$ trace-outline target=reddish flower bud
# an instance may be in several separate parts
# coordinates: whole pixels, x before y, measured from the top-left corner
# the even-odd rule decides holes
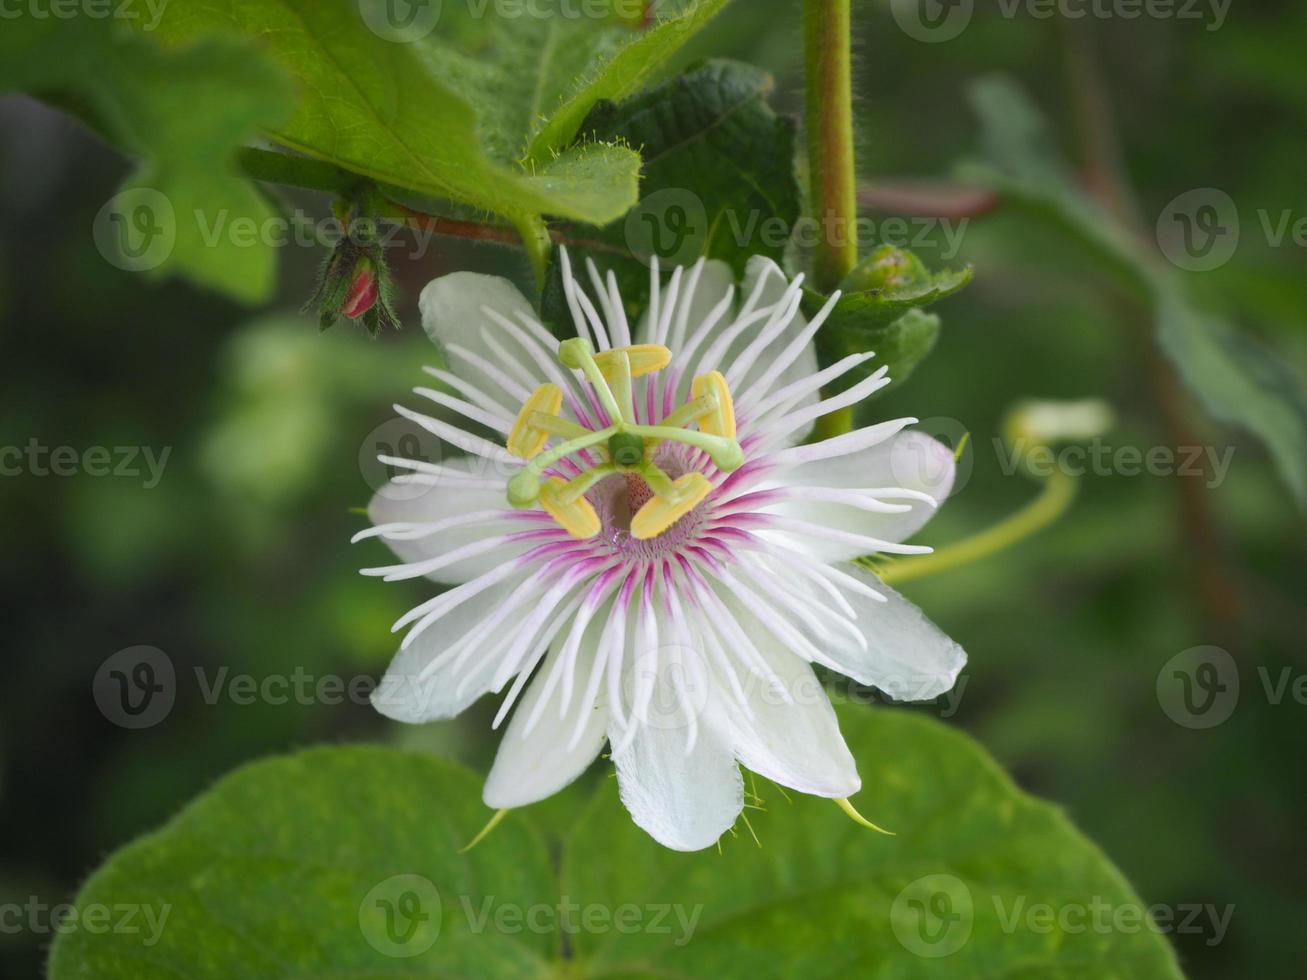
[[[375,305],[379,297],[378,281],[372,264],[364,259],[358,266],[353,280],[341,308],[341,313],[352,319],[358,319]]]

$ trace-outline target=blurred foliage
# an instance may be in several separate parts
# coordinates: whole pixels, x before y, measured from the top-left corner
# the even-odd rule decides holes
[[[291,108],[290,85],[277,71],[254,56],[251,46],[212,37],[183,51],[167,52],[115,25],[86,18],[6,16],[6,30],[0,34],[0,91],[37,92],[78,112],[112,143],[143,162],[107,208],[96,235],[125,268],[140,268],[158,274],[179,270],[194,280],[250,302],[268,300],[273,287],[275,253],[267,247],[241,247],[221,231],[237,220],[262,228],[273,216],[273,210],[251,185],[233,172],[236,149],[263,128],[278,124]]]
[[[194,672],[288,673],[374,674],[393,650],[387,627],[423,590],[361,582],[353,569],[379,555],[346,545],[371,486],[355,461],[431,355],[418,330],[374,344],[346,333],[319,338],[312,322],[257,320],[219,297],[116,270],[98,254],[89,229],[128,168],[78,129],[27,101],[0,102],[0,310],[5,396],[0,445],[173,447],[163,479],[148,492],[138,479],[21,476],[0,478],[0,505],[9,516],[4,588],[8,681],[0,712],[2,900],[65,901],[108,850],[155,826],[237,763],[311,743],[370,737],[435,748],[483,770],[495,743],[483,711],[445,725],[392,731],[365,705],[208,703]],[[1145,902],[1234,904],[1229,932],[1218,946],[1192,934],[1172,937],[1187,976],[1297,977],[1302,969],[1292,939],[1307,908],[1298,877],[1307,857],[1300,831],[1307,781],[1298,753],[1304,705],[1268,699],[1258,671],[1307,673],[1304,522],[1258,445],[1207,421],[1187,396],[1178,397],[1192,443],[1236,451],[1228,478],[1087,475],[1073,513],[1044,535],[983,564],[912,584],[907,590],[972,656],[960,694],[926,709],[976,736],[1026,789],[1058,802],[1123,871]],[[932,357],[874,407],[880,415],[917,415],[931,432],[973,435],[960,489],[922,538],[937,545],[966,536],[1025,503],[1035,485],[1005,473],[992,441],[1014,399],[1105,396],[1121,415],[1111,446],[1176,446],[1150,369],[1151,326],[1123,313],[1115,284],[1063,235],[1003,206],[966,224],[958,257],[939,233],[917,250],[931,267],[974,265],[976,283],[941,307],[948,321]],[[1149,216],[1192,187],[1223,188],[1254,228],[1258,208],[1300,210],[1307,90],[1299,70],[1307,10],[1288,0],[1253,6],[1235,6],[1219,31],[1181,20],[1109,20],[1071,25],[1092,34],[1138,208]],[[901,33],[883,0],[857,3],[860,170],[869,182],[946,176],[981,149],[980,129],[963,94],[976,78],[1002,70],[1035,94],[1066,160],[1079,159],[1060,25],[979,5],[967,31],[951,42],[925,45]],[[1301,249],[1248,234],[1225,266],[1183,278],[1192,303],[1263,342],[1300,378],[1307,372],[1307,286]],[[683,65],[705,55],[738,57],[775,73],[774,108],[793,114],[801,105],[798,5],[778,0],[733,4],[678,56]],[[90,680],[107,656],[137,642],[166,650],[183,681],[169,718],[144,732],[120,729],[96,711]],[[1227,647],[1239,663],[1243,692],[1231,720],[1208,732],[1179,727],[1158,708],[1156,675],[1176,652],[1207,642]],[[406,324],[414,326],[416,293],[427,279],[457,267],[525,276],[520,252],[438,241],[428,254],[396,263]],[[292,311],[304,300],[320,254],[286,247],[274,309]],[[0,954],[5,975],[36,975],[48,935],[6,936]],[[1198,589],[1201,576],[1215,565],[1237,614],[1223,619]],[[1193,522],[1195,500],[1210,522],[1210,548]],[[576,814],[545,808],[540,819],[566,825]]]

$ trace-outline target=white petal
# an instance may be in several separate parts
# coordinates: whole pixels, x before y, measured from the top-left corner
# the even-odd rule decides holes
[[[373,706],[382,714],[400,722],[417,723],[454,717],[489,690],[499,661],[494,654],[502,651],[506,637],[502,637],[496,648],[480,651],[462,670],[454,671],[450,656],[438,667],[430,668],[434,661],[449,651],[504,604],[522,584],[521,575],[514,575],[463,602],[440,619],[437,624],[417,635],[409,645],[397,654],[371,698]]]
[[[422,291],[419,304],[424,329],[442,350],[447,362],[463,380],[512,407],[521,403],[527,380],[536,379],[532,388],[547,381],[539,367],[517,343],[508,337],[503,327],[483,311],[488,307],[511,321],[523,316],[535,317],[530,304],[510,281],[499,277],[467,272],[456,272],[432,281]],[[450,347],[467,351],[501,370],[513,383],[508,385]],[[515,364],[505,365],[503,356],[486,341],[491,337],[500,349],[516,359]]]
[[[819,370],[814,343],[808,342],[764,389],[758,385],[765,374],[776,373],[769,370],[777,359],[808,326],[808,319],[799,310],[781,332],[751,364],[743,380],[737,383],[733,393],[737,401],[754,402],[767,394],[815,373]],[[745,300],[753,294],[759,280],[764,280],[759,307],[778,303],[791,283],[775,262],[765,257],[755,256],[749,261],[740,294]],[[749,348],[757,331],[746,331],[744,336],[734,344],[722,362],[727,368]],[[796,407],[802,407],[816,402],[818,396],[813,394],[800,401]]]
[[[835,713],[823,688],[810,666],[788,649],[733,600],[728,601],[739,622],[780,683],[780,689],[753,674],[745,687],[751,713],[732,712],[725,715],[736,757],[747,768],[775,782],[804,793],[831,798],[851,797],[862,786],[853,758],[839,730]]]
[[[801,497],[767,508],[768,512],[809,521],[827,527],[897,543],[914,535],[935,513],[937,505],[943,502],[952,490],[955,472],[953,453],[947,446],[920,432],[903,432],[891,440],[848,455],[802,463],[776,475],[766,485],[843,489],[906,489],[927,495],[936,506],[920,499],[883,497],[884,502],[909,508],[901,513],[881,513],[847,504],[816,501]],[[847,561],[860,556],[856,547],[813,537],[800,540],[791,536],[786,542],[802,547],[805,551],[829,561]]]
[[[599,753],[607,737],[608,708],[602,703],[574,707],[560,720],[561,685],[556,684],[550,692],[534,727],[528,732],[528,722],[535,713],[545,690],[545,680],[554,666],[563,643],[556,639],[553,649],[517,707],[505,733],[483,791],[484,803],[494,809],[522,807],[545,799],[568,785],[581,775]],[[579,709],[588,716],[582,735],[573,748],[569,745]],[[581,652],[580,671],[587,671],[594,654],[592,650]]]
[[[887,601],[880,602],[848,589],[845,594],[857,614],[856,624],[868,641],[867,650],[854,643],[828,644],[824,648],[829,658],[845,674],[864,684],[875,686],[897,701],[920,701],[935,698],[951,689],[967,659],[964,650],[924,616],[921,610],[860,566],[849,564],[839,568],[879,592]]]
[[[667,335],[659,338],[655,336],[654,325],[650,323],[651,308],[643,314],[636,332],[635,343],[651,343],[660,338],[665,345],[671,341],[682,317],[686,325],[685,340],[689,339],[728,292],[734,283],[734,276],[729,265],[721,260],[704,261],[692,294],[686,292],[691,269],[682,270],[681,286],[678,290],[675,308],[670,308],[665,304],[668,297],[668,282],[664,280],[661,287],[662,299],[659,314]],[[711,331],[711,336],[715,336],[723,326],[731,321],[730,310],[720,319],[716,330]],[[683,346],[673,348],[673,363],[677,365]]]
[[[428,536],[409,539],[382,538],[403,561],[416,562],[437,558],[464,546],[496,536],[529,530],[532,526],[510,515],[505,490],[497,487],[486,488],[486,477],[497,478],[496,463],[470,457],[447,460],[439,466],[444,475],[432,478],[430,485],[410,482],[401,477],[399,482],[392,481],[375,494],[367,510],[374,525],[398,523],[433,523],[485,511],[503,510],[507,515],[504,520],[449,528]],[[431,574],[433,580],[451,584],[461,584],[520,556],[532,545],[519,542],[505,544],[488,552],[457,561]]]
[[[679,851],[696,851],[713,845],[735,822],[743,808],[743,781],[731,748],[722,732],[704,725],[687,753],[687,732],[683,726],[643,725],[625,748],[614,753],[621,799],[636,823],[662,845]],[[620,740],[620,733],[611,733],[614,745]]]

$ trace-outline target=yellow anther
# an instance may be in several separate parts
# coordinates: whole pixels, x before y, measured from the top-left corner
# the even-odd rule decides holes
[[[673,482],[671,493],[655,496],[644,504],[631,521],[630,529],[634,538],[641,540],[649,540],[664,532],[705,498],[712,489],[710,481],[701,473],[691,471]]]
[[[581,494],[569,501],[566,494],[568,482],[556,476],[546,481],[540,488],[539,503],[554,520],[573,537],[584,540],[599,535],[602,524],[591,503]]]
[[[527,400],[515,421],[507,440],[507,448],[510,453],[524,459],[530,459],[540,453],[549,439],[549,433],[533,427],[529,422],[533,415],[538,412],[551,416],[557,416],[561,409],[564,396],[562,390],[555,384],[543,384],[535,390]]]
[[[655,372],[667,366],[671,360],[671,353],[669,349],[659,345],[643,344],[608,350],[594,355],[594,360],[605,379],[611,380],[615,377],[617,356],[621,352],[628,356],[630,364],[630,377],[637,377]]]
[[[736,422],[732,397],[725,378],[719,371],[713,371],[707,374],[695,377],[691,387],[691,398],[698,399],[710,394],[716,397],[716,409],[698,419],[699,429],[705,433],[732,439],[736,438]]]

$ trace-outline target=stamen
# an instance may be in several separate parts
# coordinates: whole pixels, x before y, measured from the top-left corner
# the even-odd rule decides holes
[[[602,524],[592,505],[584,496],[579,494],[569,500],[569,484],[560,477],[551,477],[539,490],[539,502],[543,509],[565,530],[573,537],[583,541],[599,534],[602,529]]]
[[[536,416],[554,418],[560,412],[563,400],[563,391],[556,385],[547,383],[538,387],[527,400],[517,417],[507,439],[506,445],[509,452],[521,458],[529,460],[540,453],[549,439],[550,432],[536,426]]]
[[[667,415],[659,424],[664,427],[682,427],[695,422],[704,416],[717,410],[717,403],[714,397],[709,395],[702,397],[696,397],[692,400],[685,403],[679,408]]]
[[[701,502],[712,489],[712,485],[702,473],[690,472],[672,482],[669,492],[660,493],[651,482],[651,489],[655,489],[655,496],[644,504],[631,521],[630,529],[633,537],[639,540],[649,540],[664,532]]]
[[[623,354],[629,362],[631,377],[638,377],[656,372],[669,365],[671,360],[671,351],[666,347],[654,344],[641,344],[605,351],[594,355],[594,360],[606,379],[612,379]]]
[[[624,420],[632,421],[636,419],[633,397],[632,381],[633,373],[632,364],[628,353],[624,350],[605,352],[612,355],[611,363],[613,368],[611,374],[606,368],[606,363],[600,360],[606,355],[599,355],[595,358],[603,375],[612,382],[612,387]]]
[[[592,431],[577,423],[561,417],[547,415],[541,412],[536,412],[531,416],[529,423],[533,429],[545,432],[551,435],[570,440],[586,436]]]
[[[622,471],[642,475],[652,494],[631,521],[631,535],[644,541],[663,533],[702,502],[712,490],[712,482],[701,472],[688,472],[674,481],[650,459],[651,451],[664,442],[678,443],[706,453],[721,472],[732,472],[744,464],[743,450],[736,438],[736,423],[732,397],[725,377],[716,370],[693,379],[691,399],[656,425],[635,424],[632,378],[656,372],[671,363],[671,351],[659,344],[632,345],[596,353],[588,340],[578,337],[560,343],[557,354],[563,366],[583,372],[612,422],[607,428],[593,431],[559,416],[564,397],[560,386],[544,384],[527,399],[507,440],[510,452],[531,462],[507,482],[507,497],[515,508],[543,507],[573,538],[588,539],[600,533],[603,525],[585,494],[603,478]],[[567,456],[606,442],[607,459],[582,470],[569,482],[559,476],[542,479],[546,470]],[[567,440],[546,450],[549,436],[558,436]]]
[[[736,439],[736,421],[732,397],[725,376],[715,370],[707,374],[695,377],[692,383],[691,394],[696,399],[711,395],[714,400],[714,411],[699,419],[699,427],[702,432],[730,439]]]

